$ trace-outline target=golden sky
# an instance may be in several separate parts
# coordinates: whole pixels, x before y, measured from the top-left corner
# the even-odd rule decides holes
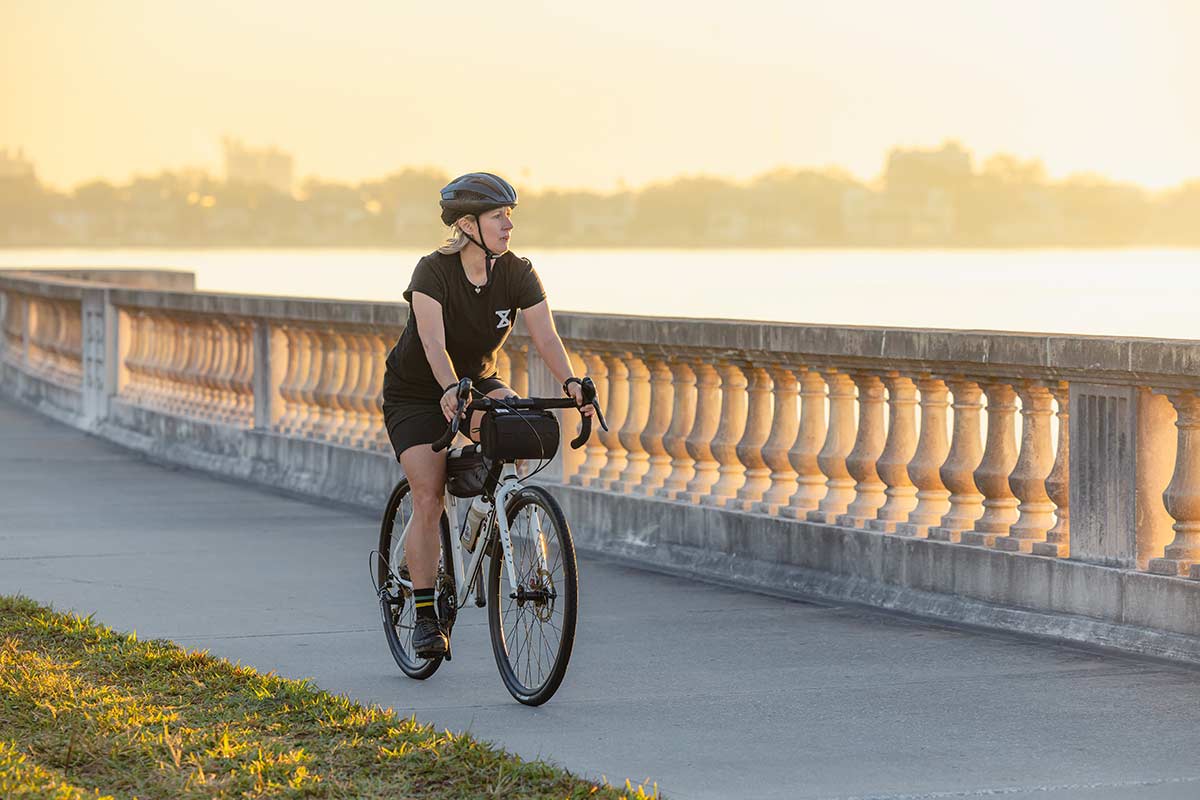
[[[196,0],[0,0],[0,148],[24,146],[43,180],[62,189],[97,175],[122,182],[135,174],[196,165],[221,174],[220,139],[229,133],[254,146],[276,145],[295,155],[298,173],[351,181],[378,176],[407,165],[431,165],[453,173],[479,169],[501,172],[525,186],[587,186],[606,189],[690,172],[744,177],[779,166],[840,165],[862,178],[875,177],[892,145],[933,145],[957,137],[981,158],[1000,151],[1044,159],[1054,177],[1087,170],[1160,188],[1200,173],[1200,0],[905,0],[741,0],[720,5],[672,0],[608,0],[604,3],[371,0]]]

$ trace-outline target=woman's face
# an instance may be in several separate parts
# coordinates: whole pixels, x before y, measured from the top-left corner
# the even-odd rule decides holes
[[[478,215],[481,230],[482,240],[486,247],[494,253],[501,254],[508,250],[510,237],[513,227],[511,207],[502,207]],[[464,218],[462,224],[469,233],[476,233],[474,229],[474,219]]]

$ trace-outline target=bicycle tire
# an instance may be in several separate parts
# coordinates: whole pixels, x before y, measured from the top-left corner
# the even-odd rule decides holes
[[[377,562],[376,585],[380,587],[379,599],[383,625],[389,649],[398,666],[410,678],[424,680],[434,675],[444,658],[423,659],[415,655],[411,642],[414,614],[411,591],[395,581],[389,566],[394,557],[400,558],[396,574],[407,575],[402,551],[393,554],[394,535],[401,533],[411,513],[408,479],[401,479],[393,489],[386,504],[381,526]],[[452,569],[447,569],[444,557],[439,560],[437,584],[440,588],[439,607],[443,606],[442,600],[449,586],[451,606],[453,603],[453,582]],[[443,556],[449,552],[449,525],[444,511],[439,524]]]
[[[549,700],[558,689],[565,675],[572,651],[578,613],[578,586],[576,558],[570,529],[558,502],[541,486],[526,486],[510,499],[506,512],[511,531],[514,562],[519,586],[534,593],[532,600],[500,595],[501,574],[506,572],[502,553],[490,559],[488,582],[488,616],[493,652],[504,684],[515,699],[526,705],[537,706]],[[527,511],[527,519],[537,518],[545,542],[548,567],[544,574],[529,535],[530,525],[522,526],[522,513]],[[536,651],[537,673],[532,660]]]

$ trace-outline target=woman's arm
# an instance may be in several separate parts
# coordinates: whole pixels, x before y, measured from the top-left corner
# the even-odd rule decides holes
[[[458,379],[445,346],[445,330],[441,304],[431,297],[415,290],[412,294],[412,312],[416,317],[418,333],[426,359],[435,378],[441,387],[450,389],[443,393],[441,403],[442,409],[448,420],[452,417],[454,405],[452,398],[453,386]]]
[[[524,310],[525,321],[536,349],[556,380],[561,384],[573,375],[568,355],[555,326],[548,302],[544,300]],[[582,404],[582,392],[578,382],[572,382],[567,390],[577,403]],[[590,416],[594,410],[589,404],[583,408],[583,413]]]

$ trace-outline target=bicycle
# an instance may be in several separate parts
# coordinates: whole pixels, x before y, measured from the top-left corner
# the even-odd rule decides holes
[[[458,387],[456,411],[445,435],[432,445],[435,452],[447,448],[457,434],[463,417],[482,410],[481,443],[452,448],[447,459],[447,487],[440,523],[441,552],[435,585],[437,610],[449,643],[443,656],[425,660],[416,655],[411,642],[415,619],[411,583],[404,557],[404,544],[413,514],[407,478],[398,481],[385,506],[373,574],[388,644],[396,663],[407,677],[423,680],[433,676],[443,661],[452,661],[451,634],[457,614],[472,597],[477,607],[487,607],[492,648],[504,685],[518,702],[538,706],[553,697],[565,674],[574,642],[578,600],[577,568],[572,535],[560,505],[544,487],[524,484],[514,468],[517,460],[537,458],[544,462],[531,476],[549,464],[558,448],[558,420],[549,409],[579,408],[582,428],[570,447],[581,448],[591,435],[591,420],[571,398],[479,398],[466,405],[472,391],[470,378],[461,380]],[[607,430],[591,379],[582,379],[584,405],[592,405],[602,429]],[[461,501],[469,499],[484,514],[477,532],[466,528],[473,514],[459,515]],[[489,561],[485,596],[482,564],[485,554]],[[464,570],[463,549],[472,555]]]

